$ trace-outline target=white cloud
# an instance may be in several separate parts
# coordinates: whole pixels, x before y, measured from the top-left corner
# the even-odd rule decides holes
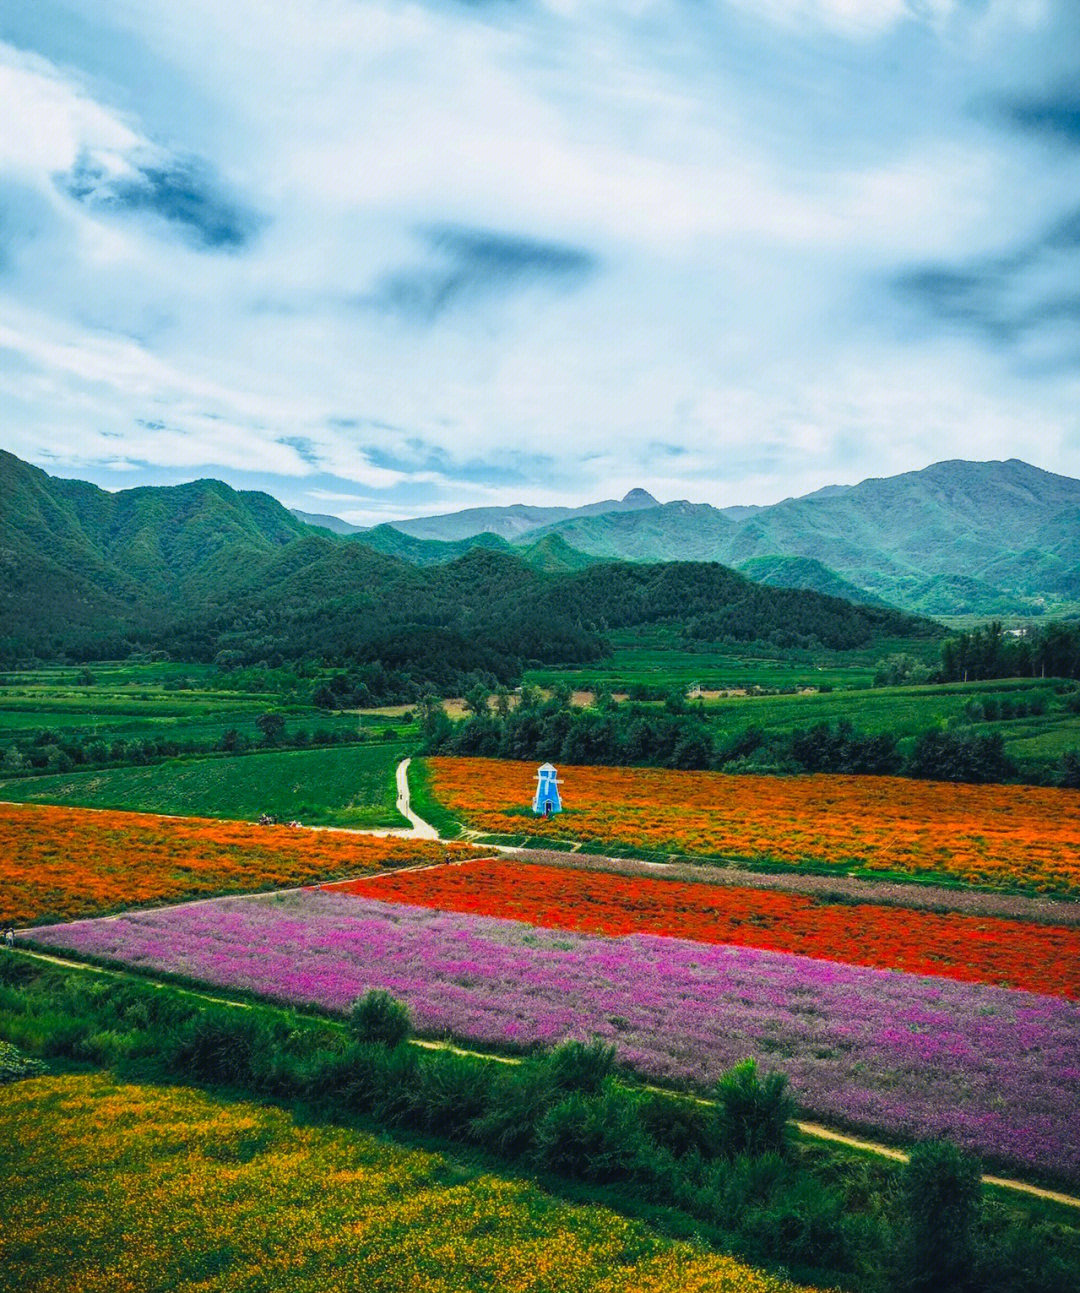
[[[954,0],[727,0],[732,4],[752,11],[754,15],[787,26],[794,27],[808,25],[821,26],[849,37],[870,37],[879,35],[905,19],[918,18],[938,18],[948,15],[955,7]]]
[[[1046,430],[1047,465],[1080,470],[1067,376],[1025,377],[1005,351],[912,343],[896,334],[888,279],[907,264],[1007,249],[1072,200],[1074,171],[975,121],[970,106],[1035,56],[1046,5],[993,3],[977,14],[945,0],[738,0],[738,24],[707,6],[563,4],[485,7],[321,0],[307,6],[116,0],[108,16],[185,90],[164,132],[139,115],[141,70],[112,88],[102,68],[68,69],[8,47],[0,58],[1,179],[33,195],[0,273],[0,376],[11,448],[39,461],[112,465],[132,476],[148,461],[165,468],[279,475],[300,507],[319,511],[319,488],[342,494],[351,520],[492,501],[580,501],[642,484],[668,495],[749,502],[954,453],[976,457],[1023,445],[1023,409]],[[430,263],[420,228],[447,223],[582,248],[599,266],[570,291],[493,290],[425,324],[359,305],[388,274]],[[201,157],[263,217],[262,232],[234,255],[191,246],[165,225],[84,205],[61,193],[54,179],[87,156],[110,175],[173,152]],[[70,0],[90,18],[101,13],[93,0]]]
[[[0,169],[9,173],[45,176],[70,169],[87,148],[109,168],[118,170],[124,168],[123,153],[139,145],[140,137],[120,116],[95,101],[84,89],[43,59],[0,43],[0,120],[6,124],[0,132]]]

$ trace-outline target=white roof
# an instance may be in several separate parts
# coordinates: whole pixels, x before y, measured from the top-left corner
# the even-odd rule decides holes
[[[545,763],[537,770],[541,773],[547,772],[556,773],[556,768],[550,763]]]

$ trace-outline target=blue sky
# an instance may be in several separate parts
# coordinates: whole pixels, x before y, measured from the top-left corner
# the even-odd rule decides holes
[[[384,3],[380,0],[4,0],[0,23],[0,442],[46,470],[115,488],[211,475],[361,523],[475,505],[588,501],[643,486],[661,498],[756,503],[953,458],[1018,458],[1080,477],[1080,5],[1071,0],[677,0],[673,3],[501,0]]]

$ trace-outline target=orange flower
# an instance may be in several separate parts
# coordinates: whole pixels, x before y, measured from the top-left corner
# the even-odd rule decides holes
[[[46,919],[82,917],[121,908],[215,894],[287,887],[378,869],[441,861],[475,852],[466,846],[322,830],[318,831],[205,819],[31,805],[0,805],[0,921],[19,924]]]
[[[434,795],[469,825],[489,832],[587,841],[648,851],[749,860],[941,876],[970,883],[1025,887],[1043,892],[1080,893],[1080,796],[1075,791],[1019,786],[979,786],[884,777],[814,775],[785,778],[652,769],[562,766],[560,775],[566,812],[547,819],[520,812],[531,803],[534,768],[532,764],[472,758],[429,759]]]

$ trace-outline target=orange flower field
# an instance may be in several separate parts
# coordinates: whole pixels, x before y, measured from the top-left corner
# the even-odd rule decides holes
[[[432,793],[468,826],[495,833],[587,841],[666,853],[788,863],[834,864],[839,868],[940,876],[971,883],[1023,887],[1043,892],[1080,893],[1080,793],[1070,790],[998,785],[982,786],[895,778],[823,775],[778,777],[653,769],[562,766],[559,770],[565,812],[545,821],[529,812],[535,775],[533,764],[473,758],[431,758]]]
[[[468,846],[195,818],[176,818],[136,813],[0,804],[0,922],[18,924],[61,918],[75,918],[133,906],[204,896],[292,886],[386,868],[437,861],[474,852]]]

